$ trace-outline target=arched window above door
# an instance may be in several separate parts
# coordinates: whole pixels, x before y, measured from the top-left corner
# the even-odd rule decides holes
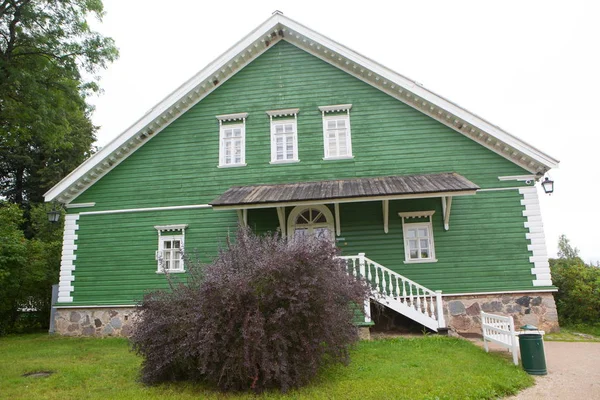
[[[334,220],[331,212],[326,205],[312,205],[310,206],[296,206],[291,212],[288,218],[287,230],[288,236],[293,237],[297,235],[312,235],[321,238],[333,238],[334,230]]]

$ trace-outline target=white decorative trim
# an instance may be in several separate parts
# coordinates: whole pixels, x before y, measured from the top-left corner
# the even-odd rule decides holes
[[[341,104],[341,105],[321,106],[318,107],[320,111],[324,113],[333,112],[348,111],[352,108],[352,104]]]
[[[66,203],[70,202],[173,121],[211,93],[230,78],[281,40],[285,40],[354,76],[435,119],[528,170],[542,173],[558,166],[558,161],[496,126],[427,89],[421,85],[318,33],[278,13],[272,16],[210,64],[170,94],[120,135],[78,167],[45,194],[45,201],[57,200]]]
[[[135,304],[129,304],[125,305],[85,305],[83,306],[79,305],[75,306],[67,305],[57,305],[53,307],[55,308],[68,309],[74,308],[72,309],[77,309],[98,308],[116,308],[121,307],[125,308],[136,307],[138,306]]]
[[[91,202],[87,203],[79,203],[65,204],[65,207],[70,209],[73,208],[79,208],[94,207],[96,203],[94,202]]]
[[[514,187],[496,188],[492,188],[478,189],[477,192],[485,192],[500,191],[515,190],[519,190],[527,186],[517,186],[519,187]]]
[[[414,218],[431,217],[435,212],[435,210],[428,210],[430,211],[426,211],[406,212],[402,212],[398,213],[399,216],[403,218]]]
[[[178,224],[174,225],[167,225],[155,226],[153,227],[159,231],[172,231],[183,230],[187,228],[188,226],[188,224]]]
[[[195,209],[212,208],[212,206],[208,204],[200,204],[198,205],[170,206],[160,207],[141,208],[129,209],[105,210],[101,211],[97,211],[81,212],[80,215],[96,215],[111,214],[126,213],[139,212],[162,211],[178,210],[189,209]]]
[[[232,114],[218,115],[215,117],[220,121],[226,121],[224,122],[231,121],[244,120],[248,117],[249,113],[236,113]]]
[[[300,159],[293,159],[289,160],[284,160],[270,161],[269,164],[277,165],[278,164],[286,164],[297,163],[301,161]]]
[[[75,269],[75,264],[76,256],[74,253],[78,246],[73,243],[78,239],[78,235],[75,234],[79,227],[77,223],[80,216],[79,214],[66,214],[65,217],[61,263],[60,272],[58,294],[58,302],[62,303],[73,302],[72,292],[74,291],[74,287],[72,283],[75,279],[73,272]]]
[[[529,182],[537,180],[535,175],[516,175],[514,176],[500,176],[497,178],[501,181],[514,181],[512,180]]]
[[[327,206],[323,204],[318,205],[300,206],[293,208],[288,217],[287,224],[287,233],[288,237],[294,237],[295,228],[296,224],[295,223],[297,217],[303,212],[309,208],[315,209],[322,213],[326,220],[326,223],[315,223],[320,227],[327,227],[329,230],[332,236],[335,234],[335,224],[333,215]]]
[[[270,116],[271,117],[279,117],[292,116],[296,116],[299,112],[299,108],[294,108],[290,109],[272,110],[266,111],[266,114]]]
[[[245,123],[246,119],[244,114],[235,114],[236,117],[240,117],[239,122],[228,124],[223,124],[224,119],[219,119],[219,163],[218,167],[231,167],[246,166],[245,157],[245,138],[246,134]],[[238,142],[240,149],[240,158],[239,162],[235,162],[235,152],[236,142]],[[238,137],[226,137],[226,131],[231,130],[232,136],[235,130],[239,130],[240,136]],[[229,144],[231,153],[229,163],[227,162],[227,156],[226,152],[227,146]]]
[[[233,164],[217,165],[217,168],[231,168],[242,167],[247,166],[247,163],[243,163],[239,164]]]
[[[438,261],[435,256],[435,247],[433,233],[432,217],[436,210],[426,210],[428,211],[404,212],[398,213],[402,221],[405,256],[404,264],[423,263],[432,263]],[[408,236],[408,229],[418,229],[423,227],[426,227],[428,233],[427,237],[429,254],[429,258],[421,258],[420,249],[421,247],[418,235],[411,239]],[[418,244],[418,253],[419,258],[410,258],[410,249],[409,240],[416,240]],[[413,218],[428,218],[428,222],[410,222],[405,220]]]
[[[158,249],[155,253],[155,258],[157,262],[157,273],[161,274],[182,273],[186,272],[183,257],[185,245],[185,230],[188,225],[186,224],[176,224],[174,225],[155,226],[154,228],[158,230]],[[179,264],[180,268],[167,270],[163,269],[164,241],[170,242],[178,240],[180,243],[179,251],[180,250]],[[177,231],[180,230],[182,234],[170,234],[164,235],[163,232],[170,232]]]
[[[351,126],[350,119],[350,108],[346,108],[347,114],[340,114],[326,115],[326,111],[322,110],[323,142],[324,140],[324,156],[323,160],[331,160],[353,158]],[[346,154],[342,155],[337,154],[335,155],[330,155],[335,152],[329,147],[329,134],[331,130],[338,131],[338,128],[330,129],[328,127],[328,121],[335,121],[336,125],[343,120],[345,124],[345,142],[346,144],[344,149]],[[336,148],[337,146],[337,141],[339,135],[336,139]],[[343,107],[341,106],[329,106],[332,107]],[[318,107],[322,109],[326,107]]]
[[[559,289],[553,289],[533,290],[529,289],[529,290],[505,291],[482,292],[464,293],[443,293],[442,296],[445,297],[468,296],[490,295],[503,294],[513,294],[536,293],[548,293],[557,292]]]
[[[285,110],[267,111],[270,117],[271,145],[271,159],[270,164],[276,164],[294,162],[299,162],[298,135],[297,113],[299,109],[289,109]],[[277,137],[281,136],[288,137],[291,133],[293,150],[291,159],[286,158],[279,160],[277,158]],[[290,123],[293,127],[293,132],[276,132],[276,125],[285,125]],[[287,158],[287,145],[284,139],[282,149],[283,147],[283,156]],[[278,116],[293,116],[293,119],[273,119]]]
[[[545,239],[544,235],[538,196],[536,187],[524,187],[519,189],[519,192],[523,197],[520,204],[526,206],[523,215],[526,219],[524,225],[528,230],[530,235],[525,236],[531,242],[526,248],[533,253],[529,260],[535,266],[531,270],[532,275],[536,275],[533,281],[533,286],[548,286],[552,285],[551,276]]]

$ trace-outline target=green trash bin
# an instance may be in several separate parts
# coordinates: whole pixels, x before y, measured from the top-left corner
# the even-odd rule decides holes
[[[530,325],[520,327],[519,340],[520,351],[523,369],[530,375],[546,375],[547,373],[544,349],[542,336],[544,332],[537,329],[537,327]]]

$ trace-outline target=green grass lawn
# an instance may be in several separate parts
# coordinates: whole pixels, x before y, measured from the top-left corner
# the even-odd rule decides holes
[[[347,367],[336,365],[325,369],[311,385],[284,395],[278,392],[266,393],[258,397],[269,399],[492,399],[517,392],[533,384],[533,379],[509,361],[503,354],[487,353],[467,341],[439,336],[427,336],[422,338],[381,340],[359,343],[353,351],[351,364]],[[119,338],[71,338],[43,335],[23,335],[0,338],[0,399],[144,399],[256,399],[252,394],[224,394],[205,386],[183,383],[147,387],[136,381],[141,359],[130,352],[127,340]],[[52,375],[45,377],[22,377],[26,372],[55,371]]]
[[[600,324],[576,324],[574,325],[561,325],[560,332],[556,333],[550,333],[544,336],[544,340],[553,341],[582,342],[600,342]]]

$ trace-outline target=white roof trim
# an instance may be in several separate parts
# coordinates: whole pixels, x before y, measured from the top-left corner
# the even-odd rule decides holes
[[[543,173],[558,166],[557,160],[468,111],[423,87],[419,84],[288,18],[279,13],[275,14],[169,95],[101,150],[78,167],[45,194],[45,201],[56,200],[68,204],[137,149],[239,71],[279,41],[285,40],[404,102],[517,164],[533,173]]]

